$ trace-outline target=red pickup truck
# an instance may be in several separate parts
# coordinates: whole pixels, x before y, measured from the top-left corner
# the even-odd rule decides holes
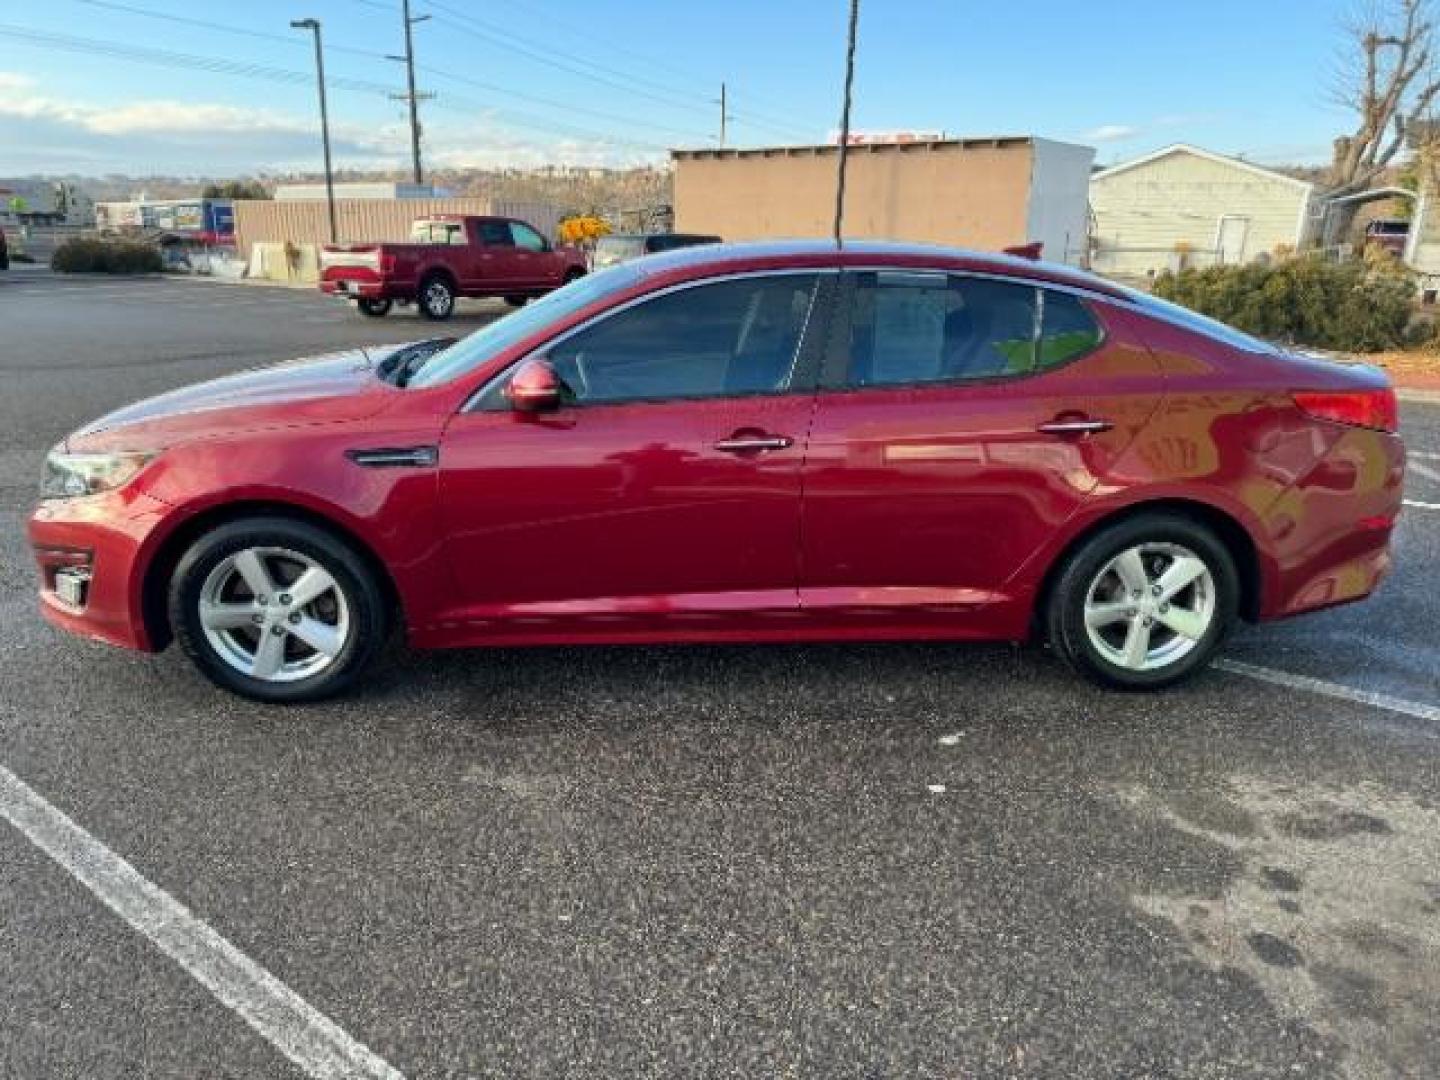
[[[579,249],[555,247],[536,230],[522,221],[499,217],[436,215],[413,222],[410,243],[352,243],[323,245],[321,253],[321,289],[326,293],[355,300],[359,310],[369,317],[384,317],[395,303],[415,302],[421,314],[436,321],[451,317],[458,297],[501,297],[515,307],[584,275],[587,263]]]

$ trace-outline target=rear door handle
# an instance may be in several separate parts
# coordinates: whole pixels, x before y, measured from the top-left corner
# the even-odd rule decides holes
[[[1036,429],[1042,433],[1063,436],[1070,436],[1101,433],[1113,429],[1113,423],[1104,419],[1074,418],[1075,419],[1057,420],[1043,423]]]
[[[729,453],[753,453],[784,449],[793,445],[793,439],[783,436],[737,436],[721,440],[714,444],[714,449]]]

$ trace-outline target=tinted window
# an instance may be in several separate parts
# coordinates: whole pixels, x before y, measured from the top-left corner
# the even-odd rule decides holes
[[[849,381],[855,385],[890,385],[984,378],[1027,373],[1034,368],[1037,332],[1037,290],[1031,287],[940,273],[883,272],[859,274],[852,318]]]
[[[480,222],[480,232],[482,243],[486,245],[501,246],[513,246],[509,224],[502,221],[487,221]]]
[[[631,266],[623,265],[585,276],[530,303],[526,306],[488,324],[438,354],[410,379],[407,385],[416,388],[437,385],[474,370],[503,352],[529,338],[543,334],[547,328],[578,313],[590,305],[604,300],[634,286],[640,277]]]
[[[1048,370],[1058,367],[1097,348],[1103,339],[1103,333],[1098,323],[1083,302],[1073,295],[1049,290],[1042,290],[1043,315],[1037,370]]]
[[[789,388],[816,281],[814,274],[751,277],[676,290],[611,316],[551,348],[546,354],[579,403],[610,403],[639,400],[708,397],[784,391]]]
[[[534,251],[543,251],[547,248],[544,239],[532,228],[524,223],[516,222],[511,222],[508,227],[515,246]]]

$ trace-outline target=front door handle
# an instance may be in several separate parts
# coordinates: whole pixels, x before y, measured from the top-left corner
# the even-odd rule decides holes
[[[1108,420],[1077,417],[1070,419],[1059,419],[1040,424],[1037,429],[1040,433],[1062,436],[1078,436],[1105,432],[1114,428],[1113,423]]]
[[[721,440],[714,444],[714,449],[724,452],[738,454],[763,452],[788,448],[793,445],[793,439],[784,436],[760,435],[734,436]]]

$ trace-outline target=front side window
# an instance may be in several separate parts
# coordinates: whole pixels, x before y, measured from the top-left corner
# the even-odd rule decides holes
[[[579,404],[605,404],[631,401],[695,398],[783,392],[792,388],[800,344],[818,277],[812,274],[790,274],[739,278],[676,290],[612,315],[552,347],[546,355]]]
[[[547,246],[545,240],[532,228],[524,223],[516,222],[510,222],[509,228],[513,244],[517,247],[534,251],[545,251]]]

